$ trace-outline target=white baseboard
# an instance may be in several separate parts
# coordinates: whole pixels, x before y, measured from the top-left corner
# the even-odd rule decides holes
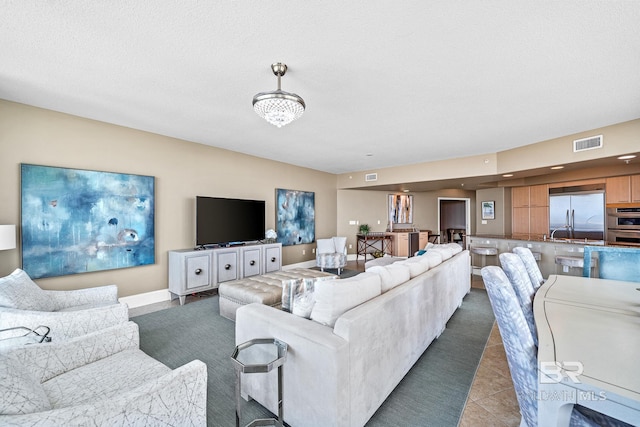
[[[292,264],[290,264],[282,266],[282,270],[290,270],[296,268],[308,268],[315,267],[316,265],[316,261],[314,260],[309,260],[311,261],[306,261],[298,263]]]
[[[124,297],[119,298],[119,302],[126,303],[129,308],[135,308],[143,306],[160,302],[168,301],[171,299],[171,295],[167,288],[162,290],[155,291]]]
[[[171,299],[171,295],[168,289],[160,290],[119,298],[119,301],[127,304],[129,308],[135,308],[160,302],[168,301]],[[315,260],[311,260],[298,263],[286,265],[282,266],[282,270],[290,270],[296,268],[309,268],[316,267]],[[355,261],[355,255],[349,255],[348,258],[352,256]]]

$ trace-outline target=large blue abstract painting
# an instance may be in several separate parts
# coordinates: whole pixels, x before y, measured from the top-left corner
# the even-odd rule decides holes
[[[276,222],[277,242],[281,242],[283,246],[311,243],[315,240],[315,200],[314,193],[310,192],[281,189],[276,189]]]
[[[155,263],[154,224],[154,177],[136,175],[21,164],[21,201],[22,267],[33,279],[145,265]]]

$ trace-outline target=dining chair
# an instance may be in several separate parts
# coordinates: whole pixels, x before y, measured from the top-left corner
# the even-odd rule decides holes
[[[498,255],[502,268],[514,289],[516,295],[521,309],[525,317],[529,329],[536,346],[538,345],[537,332],[535,324],[533,309],[533,299],[535,294],[535,290],[530,280],[526,267],[518,255],[514,253],[505,252]]]
[[[523,247],[514,247],[512,251],[520,257],[523,262],[525,266],[533,287],[535,291],[544,283],[544,279],[538,264],[535,257],[533,253],[529,248]]]
[[[593,246],[584,246],[584,258],[583,277],[593,277],[594,270],[593,265],[597,260],[599,278],[624,281],[640,282],[640,248],[615,247]]]
[[[537,350],[529,330],[514,289],[505,273],[499,266],[487,266],[482,269],[481,273],[498,326],[503,342],[512,379],[521,414],[521,427],[538,427],[537,407],[538,389]],[[626,427],[630,425],[579,405],[574,405],[570,421],[570,426],[589,426]]]

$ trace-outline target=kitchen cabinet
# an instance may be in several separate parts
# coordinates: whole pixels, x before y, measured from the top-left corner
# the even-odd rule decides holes
[[[529,214],[529,234],[536,236],[541,236],[549,232],[549,206],[531,206]]]
[[[512,187],[512,235],[519,235],[536,236],[541,237],[549,231],[549,193],[548,184],[531,186],[517,187]]]
[[[549,192],[548,185],[536,185],[534,186],[530,186],[530,200],[529,205],[530,207],[543,206],[549,206]]]
[[[606,204],[627,203],[631,201],[631,176],[620,176],[616,177],[606,178],[605,182]]]
[[[640,203],[640,175],[632,175],[631,178],[631,202],[634,203]]]
[[[429,233],[425,231],[421,231],[420,233],[419,231],[419,249],[424,249],[429,241]]]
[[[387,234],[391,234],[393,241],[393,256],[400,257],[408,257],[413,256],[414,253],[419,250],[419,232],[391,232]]]
[[[633,175],[629,176],[625,176],[606,178],[606,204],[629,203],[640,203],[640,175]]]
[[[528,186],[523,187],[512,187],[512,207],[517,208],[528,207],[529,205],[530,190]]]

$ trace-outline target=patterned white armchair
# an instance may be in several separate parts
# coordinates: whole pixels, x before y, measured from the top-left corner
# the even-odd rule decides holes
[[[173,370],[139,350],[139,326],[132,321],[119,325],[63,342],[26,345],[0,351],[0,425],[95,426],[107,425],[132,426],[206,426],[207,367],[202,361],[195,360]]]
[[[0,279],[0,329],[5,329],[17,327],[24,327],[32,329],[42,326],[50,328],[49,337],[54,341],[64,340],[129,321],[127,304],[119,303],[117,299],[117,286],[112,285],[69,291],[54,291],[42,290],[22,269],[17,269],[10,275]],[[3,339],[8,336],[3,333]]]
[[[333,237],[329,239],[317,239],[316,258],[316,266],[321,268],[323,272],[325,268],[330,269],[337,269],[339,276],[341,268],[346,267],[347,260],[346,237]]]

